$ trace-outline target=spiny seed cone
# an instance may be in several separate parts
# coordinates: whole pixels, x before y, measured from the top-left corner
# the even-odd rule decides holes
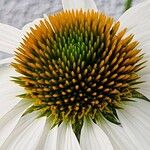
[[[138,84],[137,79],[139,79],[138,72],[143,66],[139,62],[142,58],[142,54],[140,54],[140,50],[136,48],[139,42],[133,40],[133,35],[125,36],[126,30],[118,31],[120,23],[118,22],[115,23],[113,19],[104,15],[104,14],[91,11],[85,12],[81,11],[68,11],[59,13],[53,16],[49,16],[48,19],[43,19],[38,26],[36,24],[35,28],[31,28],[31,32],[27,33],[27,35],[16,52],[15,62],[11,65],[22,75],[18,77],[14,77],[14,80],[26,89],[26,93],[22,95],[25,98],[31,98],[34,102],[33,107],[39,109],[44,109],[44,113],[54,116],[58,122],[60,122],[66,119],[76,121],[82,120],[85,116],[89,116],[94,119],[98,113],[102,113],[107,119],[111,118],[110,114],[114,114],[115,110],[120,106],[121,102],[127,100],[132,97],[132,95],[135,89],[135,85]]]

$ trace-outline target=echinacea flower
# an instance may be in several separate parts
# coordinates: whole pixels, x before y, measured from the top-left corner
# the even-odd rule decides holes
[[[27,25],[21,30],[0,23],[0,50],[9,53],[12,57],[0,61],[0,90],[1,94],[0,103],[0,150],[98,150],[149,150],[150,144],[150,82],[150,5],[149,1],[140,4],[130,9],[123,14],[118,21],[97,11],[96,5],[93,0],[62,0],[63,7],[63,11],[53,15],[45,16]]]

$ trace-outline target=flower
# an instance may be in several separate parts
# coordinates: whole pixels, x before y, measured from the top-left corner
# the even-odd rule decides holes
[[[12,57],[0,61],[0,89],[1,93],[0,106],[0,150],[12,150],[25,149],[32,150],[36,149],[43,150],[49,149],[56,150],[134,150],[148,150],[150,145],[150,121],[149,86],[150,68],[149,57],[150,39],[149,24],[150,2],[144,2],[130,9],[123,14],[117,22],[98,11],[93,0],[79,1],[80,0],[72,1],[62,0],[64,11],[49,16],[45,16],[27,25],[21,30],[0,23],[0,50],[12,54]]]

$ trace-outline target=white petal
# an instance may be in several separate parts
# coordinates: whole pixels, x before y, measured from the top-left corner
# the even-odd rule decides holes
[[[8,57],[10,58],[5,58],[1,60],[0,61],[0,65],[9,64],[13,61],[13,57]]]
[[[22,37],[22,33],[21,30],[18,29],[14,27],[0,23],[0,51],[2,51],[10,54],[14,54],[14,51],[16,48],[16,46],[17,48]]]
[[[113,150],[112,144],[111,144],[109,139],[107,135],[104,133],[102,129],[91,120],[85,120],[81,131],[81,149],[84,150]]]
[[[36,150],[49,150],[53,149],[51,150],[56,150],[57,134],[58,127],[56,125],[55,127],[51,129],[51,128],[53,125],[52,118],[48,118],[45,125],[43,133],[37,146]]]
[[[46,117],[38,118],[36,119],[37,116],[35,112],[30,114],[29,114],[22,117],[17,125],[11,134],[7,139],[5,143],[2,146],[1,150],[19,150],[17,149],[26,150],[32,150],[36,149],[37,146],[43,131],[46,120]]]
[[[0,120],[0,146],[1,146],[12,131],[15,127],[18,121],[26,109],[29,107],[30,103],[22,101],[20,102],[10,111],[2,118]]]
[[[146,114],[149,115],[150,118],[150,103],[149,102],[144,100],[136,99],[136,103],[133,103],[135,107],[136,107],[141,111]]]
[[[81,149],[78,142],[76,137],[74,133],[72,128],[71,123],[66,124],[66,123],[63,122],[58,129],[57,144],[57,146],[56,150],[81,150]]]
[[[57,140],[57,138],[58,126],[55,127],[49,131],[45,142],[44,148],[44,150],[56,150]],[[43,149],[39,149],[39,150],[43,150]]]
[[[62,0],[63,8],[64,10],[81,9],[85,10],[92,9],[90,10],[95,9],[93,10],[97,11],[97,7],[94,1],[95,0]]]
[[[150,74],[147,74],[139,76],[141,77],[139,81],[142,81],[143,83],[141,83],[138,90],[136,91],[138,91],[148,98],[149,100],[150,98]],[[143,81],[144,81],[145,82],[143,82]]]
[[[44,129],[44,130],[41,137],[37,147],[37,149],[41,150],[40,149],[44,148],[46,139],[51,128],[53,124],[50,119],[47,119]]]
[[[109,138],[113,146],[114,150],[136,150],[138,149],[136,145],[134,145],[127,135],[122,127],[118,125],[116,125],[106,120],[104,121],[103,119],[103,122],[97,122],[99,125],[107,135],[108,137],[109,135]]]
[[[148,62],[146,64],[147,68],[146,66],[141,72],[141,74],[150,74],[150,39],[150,1],[146,1],[133,7],[127,11],[120,17],[119,21],[121,22],[121,26],[124,28],[128,27],[128,33],[126,34],[135,34],[134,39],[140,42],[138,47],[136,48],[142,49],[142,53],[145,53],[145,58],[142,60],[147,60]]]
[[[141,149],[145,150],[149,150],[150,144],[150,129],[149,122],[150,124],[150,119],[149,115],[146,114],[136,107],[136,102],[131,105],[127,105],[125,109],[123,110],[118,111],[118,115],[122,125],[126,133],[132,142],[136,145],[138,150],[142,150]],[[150,104],[149,106],[149,111],[150,109]],[[143,109],[145,109],[144,107]]]
[[[22,88],[13,82],[9,80],[11,80],[10,76],[16,76],[17,74],[13,68],[9,66],[8,66],[5,65],[0,67],[0,92],[1,90],[0,94],[1,98],[0,99],[0,118],[16,105],[20,100],[20,98],[16,97],[17,95],[21,94],[25,93],[24,92],[23,88]]]

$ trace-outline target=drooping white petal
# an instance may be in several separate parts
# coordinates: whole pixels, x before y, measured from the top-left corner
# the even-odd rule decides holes
[[[90,119],[86,120],[85,119],[81,132],[81,149],[84,150],[113,150],[112,144],[111,143],[108,137],[101,128],[97,125]]]
[[[22,33],[21,30],[18,29],[14,27],[0,23],[0,51],[2,51],[6,53],[13,54],[14,54],[14,51],[18,45],[22,37]]]
[[[26,115],[20,119],[19,123],[17,125],[5,142],[2,146],[1,149],[4,150],[17,150],[19,149],[24,150],[29,149],[27,150],[32,150],[36,149],[37,146],[43,131],[46,120],[46,117],[38,118],[36,118],[37,116],[36,112],[33,112],[33,113]]]
[[[150,14],[150,1],[146,1],[131,8],[122,15],[119,19],[120,23],[121,23],[121,27],[126,28],[127,26],[127,34],[134,34],[134,39],[138,41],[139,41],[139,46],[136,48],[142,49],[142,53],[145,53],[144,59],[142,60],[147,60],[146,67],[142,70],[140,74],[150,74],[150,41]]]
[[[45,149],[43,150],[48,150],[53,149],[51,150],[56,150],[57,140],[57,138],[58,126],[55,127],[48,131],[48,134],[46,139],[45,142],[43,149],[42,148],[41,146],[41,149],[37,149],[37,150],[41,150]]]
[[[144,149],[145,150],[149,150],[150,144],[150,129],[149,122],[150,124],[150,119],[149,115],[143,112],[139,109],[137,108],[136,103],[136,102],[131,105],[128,104],[126,108],[123,110],[118,111],[118,116],[120,119],[122,125],[126,133],[131,141],[136,145],[138,150]],[[150,104],[149,106],[149,111],[150,109]]]
[[[56,150],[57,136],[58,125],[57,127],[56,125],[53,129],[52,127],[53,123],[51,119],[52,119],[51,117],[47,119],[44,129],[43,133],[37,146],[36,150],[49,150],[53,149],[51,150]]]
[[[106,120],[102,120],[104,121],[99,122],[101,121],[97,121],[97,122],[99,125],[107,135],[109,138],[113,146],[113,149],[116,150],[138,150],[138,147],[132,143],[132,142],[127,135],[123,128],[124,127],[118,126],[120,125],[116,125]]]
[[[14,129],[20,118],[24,112],[30,105],[30,103],[28,102],[22,101],[18,103],[11,111],[7,112],[8,113],[4,115],[3,118],[0,119],[0,148],[1,146],[12,131]]]
[[[92,9],[96,11],[97,11],[97,7],[94,1],[95,0],[62,0],[63,8],[65,10],[70,10],[74,9],[75,10],[77,9],[90,10],[88,9],[92,10]]]
[[[24,92],[23,88],[22,88],[15,83],[11,81],[9,80],[11,80],[10,76],[16,76],[17,74],[14,69],[10,66],[6,65],[2,66],[0,66],[0,95],[1,99],[0,97],[0,118],[15,106],[20,100],[21,99],[17,97],[17,95],[21,94],[25,93]]]
[[[59,126],[58,130],[57,139],[57,145],[56,150],[81,150],[81,149],[78,142],[76,137],[74,133],[72,128],[71,123],[64,123],[64,122]]]
[[[37,146],[37,150],[38,148],[39,150],[43,148],[43,150],[45,146],[45,142],[47,138],[49,132],[52,126],[52,123],[50,119],[47,119],[44,129],[44,130],[41,137],[39,142]]]

